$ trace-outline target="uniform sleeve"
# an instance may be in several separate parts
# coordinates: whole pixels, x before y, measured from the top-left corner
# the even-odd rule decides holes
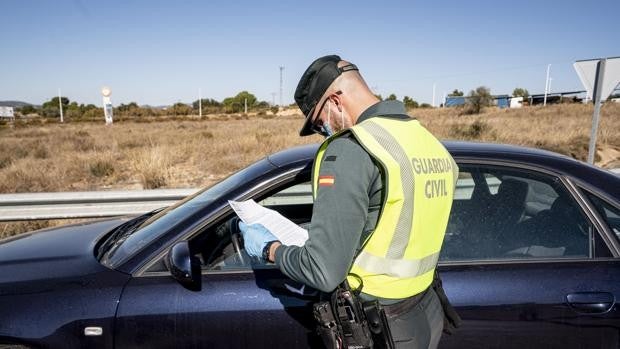
[[[275,261],[278,266],[288,277],[322,291],[329,292],[344,280],[351,266],[354,256],[360,245],[360,239],[368,215],[369,189],[377,170],[369,155],[353,139],[341,138],[333,141],[326,150],[320,170],[319,176],[324,179],[318,187],[309,232],[309,237],[304,246],[281,246],[276,251]]]

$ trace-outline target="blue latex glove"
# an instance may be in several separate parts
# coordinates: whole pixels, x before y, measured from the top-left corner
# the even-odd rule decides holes
[[[267,229],[263,225],[259,224],[248,225],[241,221],[239,223],[239,228],[242,234],[244,242],[245,249],[248,254],[253,257],[256,257],[262,260],[262,256],[263,250],[268,242],[275,241],[279,240]]]

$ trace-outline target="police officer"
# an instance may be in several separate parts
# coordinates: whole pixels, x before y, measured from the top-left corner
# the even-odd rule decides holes
[[[313,169],[313,184],[314,205],[307,243],[300,247],[283,245],[261,225],[240,225],[247,253],[275,263],[288,277],[325,292],[333,291],[346,277],[353,288],[360,286],[357,278],[352,277],[351,272],[363,280],[361,297],[365,300],[378,299],[386,311],[395,345],[404,348],[435,348],[441,336],[444,316],[440,302],[431,285],[450,211],[458,169],[452,158],[440,142],[415,120],[407,115],[403,103],[396,101],[381,101],[371,92],[355,65],[332,55],[319,58],[310,65],[301,78],[295,93],[296,102],[305,116],[305,122],[300,132],[301,137],[318,132],[327,138],[318,150]]]

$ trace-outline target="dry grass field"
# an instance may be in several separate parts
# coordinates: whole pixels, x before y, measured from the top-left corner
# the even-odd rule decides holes
[[[273,152],[301,144],[319,142],[320,136],[301,138],[296,134],[303,118],[299,115],[266,117],[238,116],[210,116],[203,119],[191,118],[157,121],[147,119],[122,121],[108,127],[101,123],[17,123],[14,128],[4,125],[0,129],[0,193],[166,188],[201,187],[210,185],[233,172]],[[502,110],[490,107],[481,115],[459,115],[459,109],[415,109],[411,111],[429,130],[442,139],[456,139],[507,143],[547,149],[572,156],[582,160],[586,158],[593,106],[589,105],[562,104],[543,107],[527,107],[522,109]],[[620,167],[620,104],[608,103],[602,107],[597,159],[597,165],[605,167]],[[32,228],[58,223],[50,222],[0,224],[0,237],[10,235]]]

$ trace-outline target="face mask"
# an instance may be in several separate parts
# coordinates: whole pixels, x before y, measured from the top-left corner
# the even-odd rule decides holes
[[[327,122],[323,123],[321,127],[324,136],[325,135],[327,137],[333,136],[334,132],[329,123],[330,123],[331,117],[331,100],[329,100],[328,113],[328,115]]]

